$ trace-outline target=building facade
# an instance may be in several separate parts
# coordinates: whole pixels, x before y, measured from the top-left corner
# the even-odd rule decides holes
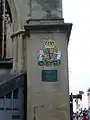
[[[62,1],[63,0],[53,0],[55,1],[49,0],[38,0],[34,1],[30,0],[19,0],[17,1],[13,0],[9,0],[8,2],[11,10],[12,18],[12,32],[13,32],[11,36],[12,37],[13,47],[12,53],[13,57],[13,65],[12,69],[16,75],[16,76],[22,73],[23,69],[24,71],[23,76],[26,72],[26,78],[25,76],[24,80],[26,84],[26,88],[27,93],[26,98],[26,118],[28,120],[39,120],[50,120],[50,119],[54,120],[58,120],[60,119],[65,120],[69,120],[70,118],[69,92],[69,87],[68,66],[68,48],[67,50],[72,24],[70,23],[65,23],[63,18]],[[21,83],[20,85],[22,79],[19,75],[18,77],[21,79],[15,79],[19,82],[19,86],[16,81],[14,87],[18,86],[20,89]],[[11,72],[10,75],[11,77]]]
[[[4,57],[5,58],[12,58],[12,41],[11,37],[13,29],[12,31],[12,17],[10,9],[8,2],[9,1],[5,1],[5,2],[2,0],[0,0],[0,12],[1,10],[0,15],[0,27],[1,25],[0,30],[0,58]]]
[[[87,95],[88,103],[88,108],[90,108],[90,87],[87,91]]]

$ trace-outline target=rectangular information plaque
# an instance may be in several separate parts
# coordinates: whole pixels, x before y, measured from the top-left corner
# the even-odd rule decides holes
[[[42,81],[45,82],[56,82],[57,80],[57,70],[42,70]]]

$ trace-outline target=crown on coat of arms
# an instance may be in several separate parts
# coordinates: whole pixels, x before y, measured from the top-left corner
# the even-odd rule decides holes
[[[50,40],[46,40],[44,43],[44,47],[47,48],[55,48],[55,42],[53,40],[49,39]]]

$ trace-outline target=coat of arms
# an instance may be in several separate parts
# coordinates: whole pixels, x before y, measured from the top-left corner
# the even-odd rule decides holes
[[[44,48],[39,50],[38,60],[38,64],[41,66],[48,66],[51,65],[49,66],[53,65],[58,66],[60,63],[61,57],[61,53],[59,49],[56,49],[56,47],[55,42],[51,40],[48,40],[44,42]]]

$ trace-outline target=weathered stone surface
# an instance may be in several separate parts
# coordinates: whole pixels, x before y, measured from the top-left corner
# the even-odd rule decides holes
[[[31,16],[30,17],[32,23],[32,27],[33,29],[34,27],[35,31],[30,30],[30,31],[29,35],[24,39],[27,39],[23,41],[22,37],[19,37],[14,35],[13,40],[13,69],[22,68],[22,67],[26,62],[25,66],[26,65],[25,67],[27,71],[27,120],[32,120],[36,118],[36,120],[60,120],[58,119],[64,120],[68,120],[70,119],[69,112],[69,96],[68,75],[68,53],[67,48],[68,42],[67,31],[65,28],[67,28],[64,24],[64,26],[65,31],[64,32],[61,26],[60,29],[56,29],[57,25],[56,25],[55,29],[51,29],[52,28],[49,23],[53,24],[52,20],[47,20],[47,19],[58,18],[62,18],[62,0],[8,0],[9,2],[13,18],[13,32],[19,33],[18,32],[18,30],[23,29],[25,21],[27,18],[29,13],[27,12],[29,11]],[[48,39],[49,38],[55,41],[57,48],[60,48],[62,55],[60,67],[59,66],[55,67],[42,67],[38,66],[38,61],[37,59],[38,51],[42,48],[44,41]],[[48,83],[42,82],[42,78],[41,73],[43,69],[49,70],[52,69],[56,69],[58,72],[58,82],[54,83]],[[36,24],[32,21],[39,21],[36,19],[46,19],[46,21],[49,22],[48,27],[46,23],[45,22],[43,23],[44,20],[41,21],[43,25],[41,26]],[[37,107],[36,111],[32,109],[36,107]],[[54,20],[54,26],[57,20]],[[44,27],[41,31],[42,26],[44,26]],[[29,4],[28,6],[28,2],[30,2]],[[37,28],[41,28],[39,29],[35,29]],[[44,108],[40,107],[44,106]],[[48,29],[49,26],[50,28],[50,29]]]
[[[11,32],[15,32],[19,30],[23,29],[23,25],[25,24],[26,20],[27,19],[29,14],[30,14],[30,3],[29,5],[30,1],[31,0],[8,0],[8,1],[10,8],[12,16],[13,26],[13,31]]]
[[[61,7],[61,2],[60,1],[62,0],[32,0],[31,5],[31,18],[35,19],[36,17],[36,19],[41,18],[60,18],[61,16],[61,9],[60,5]]]
[[[17,0],[19,1],[15,0],[8,0],[8,2],[10,6],[12,16],[13,24],[13,31],[16,32],[18,30],[23,29],[23,26],[28,18],[29,14],[30,16],[30,18],[33,19],[44,19],[59,18],[63,18],[62,15],[62,0]]]
[[[49,30],[45,31],[46,30],[38,31],[40,30],[36,31],[38,32],[30,31],[30,38],[28,38],[27,43],[27,84],[28,92],[27,103],[28,101],[27,110],[27,120],[34,120],[32,119],[41,120],[69,120],[69,102],[68,77],[68,70],[67,72],[68,67],[67,54],[68,54],[67,49],[67,36],[65,32],[53,31],[54,30],[48,31]],[[40,49],[43,49],[43,45],[46,40],[48,40],[48,38],[55,41],[56,47],[60,49],[62,55],[61,59],[61,63],[60,66],[55,67],[53,66],[46,66],[40,67],[38,64],[38,58],[37,60],[38,53]],[[56,82],[42,82],[42,70],[57,70],[58,74],[58,81]]]

